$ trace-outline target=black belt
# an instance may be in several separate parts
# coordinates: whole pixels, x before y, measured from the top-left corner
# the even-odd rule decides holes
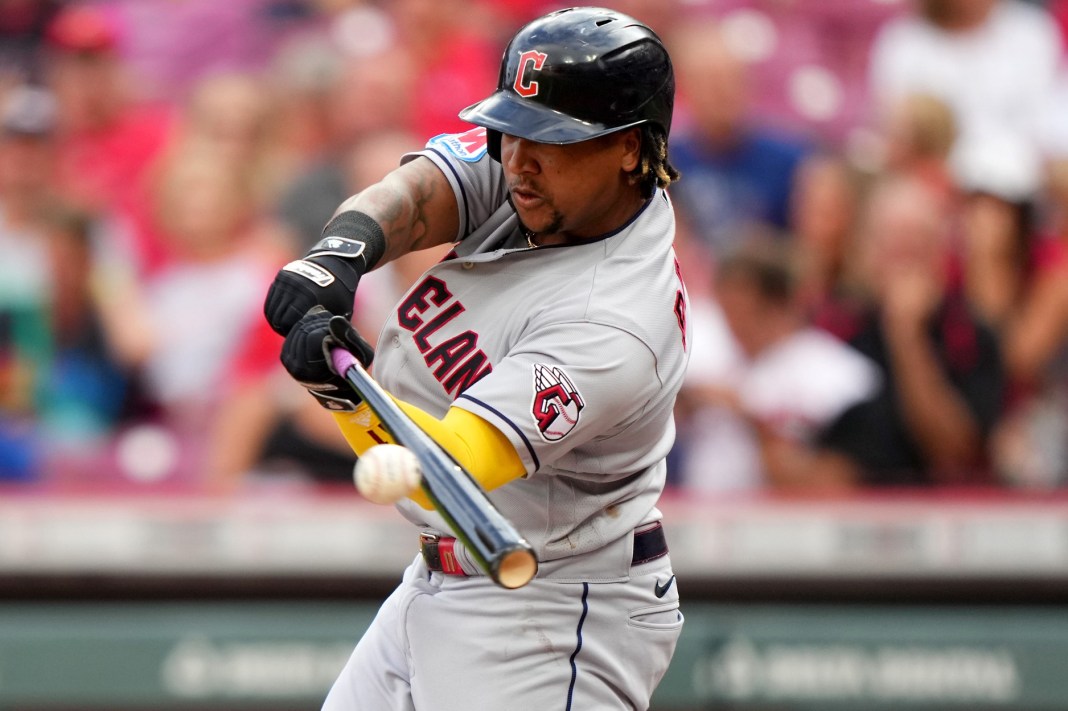
[[[455,538],[438,536],[434,534],[421,534],[420,539],[420,550],[427,567],[430,571],[462,576],[466,574],[460,566],[454,553]],[[634,534],[632,565],[637,565],[655,560],[667,554],[669,549],[663,527],[658,521],[654,526]]]

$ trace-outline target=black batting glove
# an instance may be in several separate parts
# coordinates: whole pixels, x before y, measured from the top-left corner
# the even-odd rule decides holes
[[[296,322],[284,341],[281,354],[282,363],[291,376],[307,389],[325,409],[339,412],[352,411],[360,404],[361,398],[342,376],[335,372],[330,354],[330,348],[339,347],[349,350],[364,367],[370,367],[375,352],[346,319],[339,329],[337,321],[331,329],[331,320],[335,316],[322,307],[314,307]]]
[[[385,251],[385,236],[377,221],[366,214],[354,211],[345,211],[333,218],[324,229],[322,238],[302,259],[291,262],[279,271],[268,291],[264,305],[264,314],[271,328],[285,337],[298,321],[314,306],[322,306],[329,312],[351,318],[355,293],[360,278],[378,263]]]

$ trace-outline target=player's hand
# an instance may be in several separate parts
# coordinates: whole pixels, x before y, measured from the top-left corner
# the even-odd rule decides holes
[[[378,262],[385,250],[385,238],[380,226],[370,217],[362,213],[347,211],[336,216],[324,229],[324,237],[301,259],[289,263],[279,271],[268,291],[264,305],[264,314],[271,327],[281,335],[286,336],[298,321],[314,306],[322,306],[329,312],[351,318],[355,293],[360,278]]]
[[[349,323],[344,329],[330,328],[330,321],[335,316],[322,307],[314,307],[295,323],[284,341],[280,359],[289,374],[309,391],[324,408],[335,411],[354,411],[362,400],[342,376],[335,372],[329,351],[333,346],[347,349],[367,368],[373,360],[373,349]]]
[[[345,260],[335,257],[306,256],[302,259],[289,263],[278,272],[268,291],[264,306],[264,314],[271,327],[282,336],[288,335],[304,314],[313,307],[320,306],[333,313],[351,317],[355,292],[361,273]]]

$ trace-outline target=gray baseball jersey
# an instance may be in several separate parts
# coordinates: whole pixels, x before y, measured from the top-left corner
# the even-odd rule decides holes
[[[518,590],[503,590],[484,577],[463,577],[432,571],[418,556],[357,646],[324,703],[323,711],[466,711],[470,709],[644,709],[671,659],[683,622],[669,555],[644,560],[634,554],[635,530],[661,518],[655,506],[665,481],[665,459],[674,438],[672,408],[686,365],[685,296],[672,249],[675,220],[667,194],[659,190],[629,222],[613,233],[581,244],[530,249],[509,203],[501,166],[486,156],[484,129],[437,137],[419,154],[432,160],[450,180],[460,211],[460,230],[454,253],[432,268],[406,293],[380,335],[374,366],[374,377],[393,394],[439,417],[455,404],[491,422],[509,438],[526,467],[526,476],[488,493],[491,499],[533,545],[540,563],[537,578]],[[449,535],[447,523],[436,513],[404,501],[399,510],[422,530]],[[458,545],[454,553],[467,573],[478,571]]]
[[[655,505],[665,483],[665,459],[674,439],[672,408],[686,365],[685,298],[672,247],[674,215],[666,193],[659,190],[642,210],[616,232],[576,245],[530,249],[508,202],[502,167],[486,155],[484,128],[462,134],[438,136],[419,154],[433,160],[450,181],[460,208],[460,232],[454,254],[429,270],[405,295],[381,333],[373,375],[389,392],[439,417],[453,404],[479,415],[509,437],[526,466],[527,476],[489,493],[491,499],[534,546],[545,575],[567,568],[561,559],[591,553],[626,538],[638,525],[660,518]],[[442,517],[407,501],[399,508],[414,523],[445,533],[450,531]],[[622,578],[628,574],[630,552],[620,551],[615,571],[598,568],[602,575]],[[588,558],[580,575],[589,576]]]

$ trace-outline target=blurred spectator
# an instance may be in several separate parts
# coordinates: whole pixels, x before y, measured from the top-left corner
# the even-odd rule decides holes
[[[1047,195],[1050,217],[1045,229],[1033,242],[1021,275],[1014,284],[1013,300],[1000,323],[1006,366],[1012,388],[1010,410],[999,426],[994,442],[994,461],[1002,481],[1015,486],[1048,487],[1068,484],[1068,160],[1063,159],[1050,164]]]
[[[1045,231],[1035,243],[1031,253],[1031,262],[1034,272],[1029,281],[1027,293],[1006,324],[1006,364],[1012,376],[1026,384],[1034,384],[1042,380],[1048,367],[1056,364],[1058,351],[1068,345],[1068,246],[1068,158],[1050,163],[1047,196],[1049,218],[1044,227]]]
[[[326,33],[298,37],[282,46],[265,75],[265,89],[269,92],[272,130],[271,140],[289,178],[330,157],[338,147],[338,126],[364,110],[353,111],[352,106],[339,101],[346,60],[335,42]]]
[[[0,0],[0,95],[9,87],[23,83],[32,83],[41,81],[41,68],[45,30],[60,6],[59,0]]]
[[[57,107],[54,95],[46,89],[23,85],[6,94],[0,107],[0,137],[3,159],[0,163],[0,200],[3,204],[4,221],[9,229],[25,227],[37,217],[54,193],[54,184],[56,156],[55,135],[57,116]]]
[[[693,336],[690,365],[679,406],[688,412],[681,430],[681,485],[694,491],[717,492],[754,490],[764,488],[811,492],[835,490],[853,483],[838,476],[835,468],[800,466],[818,433],[848,408],[874,394],[880,377],[876,365],[827,333],[808,326],[800,297],[799,267],[792,249],[783,240],[746,240],[724,254],[717,265],[715,293],[718,302],[695,302],[690,321]]]
[[[3,132],[0,142],[0,289],[3,293],[0,315],[2,419],[21,436],[23,477],[55,475],[57,468],[69,469],[73,463],[88,468],[127,411],[131,375],[111,343],[105,302],[97,298],[101,282],[91,216],[58,203],[53,195],[55,156],[55,103],[48,91],[24,87],[11,93],[3,109]],[[9,442],[7,456],[15,455],[15,445]]]
[[[874,360],[883,370],[883,385],[875,399],[851,408],[820,438],[824,446],[850,460],[856,481],[878,486],[976,483],[984,480],[986,439],[1001,411],[1005,377],[995,336],[972,311],[949,279],[950,246],[944,207],[929,188],[915,179],[884,178],[872,191],[862,222],[862,271],[871,290],[872,305],[858,316],[848,340],[860,352]]]
[[[496,29],[490,22],[491,17],[484,2],[468,0],[393,0],[388,7],[396,22],[399,40],[415,68],[412,92],[417,107],[411,117],[410,129],[424,140],[440,133],[461,132],[472,127],[457,117],[459,111],[479,100],[497,84],[500,61],[500,38],[491,33]]]
[[[123,344],[126,358],[141,365],[145,397],[156,406],[159,420],[174,437],[177,454],[171,470],[160,475],[192,475],[202,481],[215,475],[204,465],[208,438],[215,419],[212,414],[225,398],[233,361],[262,320],[262,298],[280,260],[277,253],[265,248],[258,238],[251,186],[244,173],[215,151],[189,150],[172,157],[160,173],[153,206],[171,259],[149,274],[138,291],[118,297],[124,314],[116,341]]]
[[[975,311],[998,336],[1005,357],[1007,388],[1005,411],[991,439],[992,463],[1000,480],[1022,485],[1047,485],[1059,478],[1062,465],[1053,442],[1064,441],[1068,428],[1055,435],[1057,418],[1068,416],[1068,410],[1056,407],[1057,389],[1043,382],[1046,368],[1063,334],[1056,318],[1046,322],[1049,312],[1040,315],[1050,304],[1046,288],[1052,268],[1053,283],[1064,277],[1057,268],[1056,241],[1038,242],[1034,233],[1037,157],[1018,141],[987,142],[982,151],[972,151],[961,185],[960,230],[964,294]],[[1019,456],[1020,444],[1035,435],[1034,429],[1051,430],[1026,445],[1032,448],[1025,459]],[[1043,352],[1039,357],[1034,349],[1036,332]]]
[[[177,135],[173,136],[168,147],[168,153],[191,151],[217,154],[221,160],[234,167],[244,175],[250,186],[253,209],[264,210],[272,203],[292,163],[275,148],[276,128],[272,115],[273,107],[267,85],[254,75],[235,72],[207,74],[191,88]]]
[[[1034,201],[1038,188],[1038,158],[1017,141],[1000,143],[993,140],[971,154],[969,163],[960,181],[960,231],[965,295],[976,312],[994,329],[1000,330],[1019,300],[1023,290],[1030,277],[1034,222]]]
[[[871,90],[878,102],[892,101],[908,93],[920,92],[939,97],[951,106],[959,124],[959,139],[953,151],[952,164],[956,172],[973,150],[981,150],[985,142],[1007,136],[1039,151],[1051,94],[1063,49],[1057,27],[1045,10],[1013,0],[913,0],[914,12],[887,22],[878,35],[871,51]]]
[[[853,274],[855,261],[855,234],[862,189],[860,175],[841,157],[825,152],[808,157],[799,170],[791,204],[791,221],[794,225],[793,240],[796,246],[800,268],[799,298],[813,323],[840,337],[846,328],[837,322],[842,318],[848,319],[849,303],[856,300],[857,275]],[[847,314],[839,314],[839,309],[846,309]]]
[[[110,329],[116,316],[104,312],[106,307],[99,297],[101,275],[95,257],[93,241],[93,222],[88,214],[58,204],[50,206],[43,219],[50,256],[51,290],[49,319],[51,351],[47,360],[47,374],[37,388],[39,436],[48,444],[48,462],[54,466],[86,465],[85,461],[91,449],[99,450],[125,418],[137,414],[134,374],[115,347]]]
[[[73,3],[65,6],[48,29],[47,83],[55,92],[59,103],[58,148],[59,167],[58,188],[67,199],[94,213],[112,215],[121,214],[134,228],[126,248],[134,251],[137,262],[149,264],[160,258],[159,247],[144,230],[152,220],[145,207],[151,202],[148,195],[147,172],[165,145],[172,127],[172,108],[165,106],[144,104],[130,91],[126,69],[118,52],[120,33],[113,16],[96,5]]]
[[[264,273],[273,255],[263,255],[252,233],[255,218],[251,210],[251,186],[239,169],[217,154],[192,150],[175,159],[162,173],[157,196],[157,207],[160,224],[169,239],[176,259],[151,277],[146,283],[147,299],[157,331],[154,353],[147,366],[148,384],[163,403],[197,402],[209,398],[226,356],[232,352],[243,330],[258,320]],[[213,319],[217,329],[205,328],[205,320]]]
[[[33,441],[33,418],[36,408],[36,396],[50,352],[50,332],[48,321],[52,279],[49,251],[39,219],[53,187],[55,155],[54,135],[56,112],[54,97],[45,90],[21,86],[8,93],[0,110],[0,478],[31,478],[37,475],[37,451]]]
[[[905,93],[889,102],[883,109],[881,129],[885,143],[885,164],[882,168],[895,174],[908,175],[922,181],[944,200],[947,206],[955,200],[957,185],[949,165],[950,156],[957,139],[957,121],[952,109],[945,101],[933,95],[920,93]]]
[[[672,160],[684,177],[672,191],[681,219],[693,240],[703,245],[708,257],[724,250],[751,228],[768,225],[781,229],[789,227],[789,206],[797,168],[809,149],[797,139],[760,126],[749,112],[750,87],[745,65],[725,40],[717,25],[707,20],[680,27],[667,38],[677,75],[680,111],[671,140]]]

